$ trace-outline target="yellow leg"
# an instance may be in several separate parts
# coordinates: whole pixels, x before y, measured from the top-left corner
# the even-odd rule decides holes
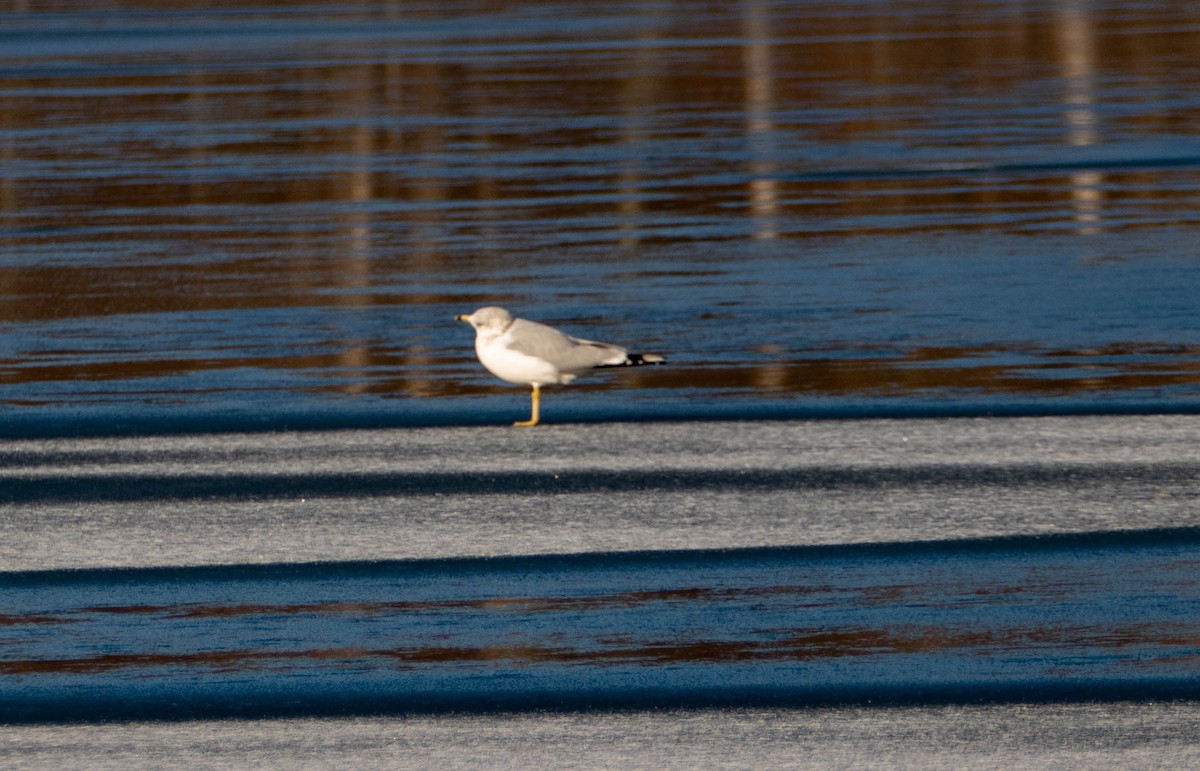
[[[531,418],[527,421],[519,421],[514,423],[514,426],[523,427],[530,427],[538,425],[540,417],[540,386],[537,384],[532,384],[532,411]]]

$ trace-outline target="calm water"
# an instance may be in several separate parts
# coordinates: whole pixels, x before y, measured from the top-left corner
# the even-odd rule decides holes
[[[1173,0],[1116,0],[682,3],[658,2],[250,2],[222,11],[197,2],[8,2],[0,22],[0,410],[10,434],[129,424],[379,424],[509,421],[526,410],[526,394],[493,380],[473,359],[470,332],[451,317],[492,302],[586,335],[670,354],[673,366],[586,381],[546,400],[546,419],[958,410],[1192,410],[1200,407],[1200,258],[1200,8]]]

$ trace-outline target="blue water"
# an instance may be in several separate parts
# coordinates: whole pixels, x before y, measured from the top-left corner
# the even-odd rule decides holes
[[[7,574],[0,707],[7,721],[241,717],[547,709],[978,702],[1197,698],[1199,597],[1195,553],[1200,537],[1194,528],[1095,535],[867,546],[578,555],[441,561],[348,563],[26,573]]]
[[[1197,15],[1174,2],[1101,2],[793,3],[749,1],[699,10],[657,3],[458,5],[276,3],[217,12],[203,5],[93,7],[69,2],[0,18],[0,336],[0,430],[9,435],[243,427],[488,424],[520,418],[526,396],[483,372],[455,315],[492,302],[585,336],[670,355],[671,367],[586,380],[547,401],[547,419],[560,421],[699,417],[1196,411],[1199,267],[1195,255],[1200,168]]]

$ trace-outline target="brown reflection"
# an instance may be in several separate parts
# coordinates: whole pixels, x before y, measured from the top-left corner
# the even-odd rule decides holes
[[[702,639],[648,640],[631,645],[625,637],[608,644],[583,638],[575,645],[546,645],[534,642],[458,646],[442,644],[390,649],[343,647],[280,651],[234,649],[179,653],[141,652],[113,653],[77,658],[0,661],[0,675],[92,674],[125,669],[202,668],[220,672],[239,672],[291,663],[293,667],[390,661],[403,667],[556,664],[597,666],[634,664],[644,666],[697,665],[779,660],[806,661],[920,654],[1003,657],[1017,652],[1024,657],[1045,657],[1047,665],[1054,665],[1053,652],[1067,652],[1086,661],[1090,648],[1111,651],[1137,649],[1137,659],[1128,663],[1140,667],[1200,659],[1195,650],[1196,635],[1189,627],[1164,628],[1160,625],[1137,624],[1106,626],[1058,626],[967,629],[935,626],[903,626],[880,629],[866,628],[781,630],[740,639]],[[1072,665],[1059,663],[1058,668],[1069,671]]]
[[[956,358],[942,359],[937,366],[923,366],[920,353],[893,358],[780,361],[749,366],[673,367],[656,373],[635,375],[637,387],[656,389],[692,389],[763,394],[896,395],[944,391],[985,394],[1071,395],[1099,391],[1130,391],[1200,383],[1200,350],[1192,350],[1151,362],[1080,358],[1074,361],[1035,361],[1009,364],[973,364],[966,357],[957,364],[946,364]]]
[[[0,613],[0,627],[9,626],[34,625],[41,624],[56,624],[67,623],[70,621],[64,618],[45,614],[10,614]]]
[[[0,286],[10,286],[9,295],[0,298],[0,322],[30,322],[89,317],[102,318],[125,314],[316,307],[345,304],[343,300],[325,290],[343,280],[337,266],[306,266],[303,271],[292,272],[286,262],[271,258],[226,264],[219,270],[210,265],[112,265],[0,267]],[[355,298],[354,303],[433,305],[468,304],[479,301],[479,294],[470,291],[378,296],[368,291]],[[136,292],[132,289],[148,282],[156,288]]]
[[[1010,352],[1002,348],[923,347],[888,357],[817,359],[789,359],[782,356],[758,363],[741,364],[675,365],[650,372],[622,372],[618,377],[600,378],[566,387],[566,391],[589,392],[613,389],[696,390],[730,394],[744,393],[762,396],[808,394],[839,396],[892,396],[944,392],[1045,396],[1062,396],[1100,391],[1130,391],[1200,384],[1200,348],[1127,343],[1086,350],[1015,351],[1011,363],[990,363]],[[431,397],[472,396],[512,392],[510,388],[472,379],[476,364],[460,351],[450,355],[362,346],[351,354],[335,351],[270,356],[232,351],[232,355],[185,358],[115,359],[56,361],[63,351],[49,352],[45,364],[0,360],[0,384],[30,384],[69,381],[99,383],[136,378],[156,378],[245,367],[323,372],[328,381],[356,377],[358,356],[372,371],[371,379],[354,387],[361,393]],[[315,381],[305,385],[305,390],[344,392],[344,385]],[[104,393],[100,388],[88,388],[88,394]],[[402,371],[398,377],[387,376],[387,371]]]
[[[760,363],[736,365],[717,364],[688,366],[674,364],[648,372],[623,372],[615,382],[598,379],[571,385],[567,390],[596,391],[609,389],[694,390],[728,394],[746,393],[760,396],[810,394],[837,396],[900,396],[921,393],[955,392],[981,394],[1063,396],[1101,391],[1128,391],[1200,384],[1200,348],[1126,343],[1091,350],[1038,352],[1020,351],[1021,358],[1011,364],[979,363],[981,357],[1006,352],[1000,348],[922,348],[892,357],[820,359],[799,360],[778,358]],[[445,377],[426,393],[433,396],[468,396],[511,392],[504,386],[474,383],[468,378]],[[393,383],[381,379],[366,390],[381,394],[402,393],[405,381]],[[1120,358],[1134,356],[1154,358],[1135,361]]]
[[[791,595],[802,596],[835,591],[830,587],[781,585],[774,586],[739,588],[707,588],[693,587],[588,596],[558,597],[500,597],[423,601],[369,601],[280,604],[252,604],[95,606],[78,609],[77,614],[158,615],[170,619],[222,618],[264,615],[290,616],[314,614],[368,614],[430,612],[459,609],[535,613],[594,610],[599,611],[658,603],[722,602]],[[19,623],[20,616],[13,616],[13,623]]]
[[[273,652],[246,650],[220,650],[173,654],[167,653],[140,653],[104,654],[76,659],[48,660],[0,661],[0,673],[11,675],[50,674],[93,674],[122,669],[146,669],[170,667],[203,667],[222,672],[242,671],[258,665],[295,660],[353,660],[370,653],[359,649],[336,648],[320,650]]]
[[[683,109],[698,123],[670,127],[687,135],[699,127],[733,131],[746,139],[754,183],[735,193],[757,224],[755,232],[769,237],[781,203],[775,180],[779,162],[772,138],[779,131],[817,134],[834,145],[859,138],[910,136],[939,118],[901,108],[916,98],[937,99],[948,87],[1001,104],[1021,79],[1050,65],[1064,74],[1068,144],[1089,145],[1097,140],[1096,65],[1140,81],[1173,83],[1170,62],[1187,60],[1200,41],[1194,8],[1146,9],[1143,14],[1112,12],[1073,0],[1056,0],[1057,15],[1037,6],[994,13],[987,3],[959,2],[946,18],[869,5],[848,14],[838,2],[781,7],[758,0],[745,0],[732,9],[711,8],[673,14],[669,3],[640,4],[632,54],[621,65],[599,73],[586,57],[574,64],[569,52],[455,66],[429,61],[399,41],[377,62],[350,55],[332,63],[301,59],[282,69],[212,68],[202,53],[191,55],[185,73],[114,74],[108,83],[35,74],[11,77],[4,83],[17,95],[1,96],[6,124],[21,131],[74,122],[161,121],[168,130],[180,122],[195,131],[188,149],[190,176],[169,175],[176,147],[135,140],[101,147],[93,154],[74,144],[35,147],[20,153],[63,163],[102,160],[106,152],[150,161],[150,174],[16,182],[0,172],[6,202],[36,212],[43,209],[103,225],[109,238],[164,222],[152,210],[188,203],[338,203],[377,200],[422,204],[393,214],[410,226],[387,259],[427,266],[443,256],[441,227],[456,214],[438,204],[527,199],[539,180],[510,181],[482,161],[472,179],[459,180],[444,159],[520,147],[554,149],[603,146],[603,132],[531,125],[528,129],[481,128],[488,117],[542,114],[549,99],[564,113],[587,118],[615,107],[621,114],[621,162],[607,177],[622,206],[637,213],[645,177],[657,175],[638,153],[662,110]],[[215,163],[284,158],[307,163],[331,156],[348,161],[318,173],[219,178],[203,173]],[[175,236],[251,251],[256,230],[234,213],[215,218],[216,230],[184,226]],[[367,20],[419,20],[438,13],[377,1],[338,11]],[[330,207],[330,213],[313,218],[352,238],[369,233],[362,209]],[[824,110],[843,119],[808,123],[793,115],[781,121],[779,111],[786,108]],[[259,125],[253,137],[225,138],[222,123],[230,118]],[[866,195],[874,184],[861,179],[849,206],[880,207]],[[710,32],[733,19],[741,34],[733,46]],[[297,233],[287,250],[320,254]],[[998,189],[992,207],[1003,210],[1010,193]],[[546,226],[553,226],[554,201],[547,201]],[[558,189],[563,179],[552,173],[544,182]],[[681,57],[679,43],[699,53]],[[170,109],[175,97],[183,99],[180,113]]]
[[[322,370],[334,373],[342,371],[346,364],[346,354],[334,352],[283,356],[242,356],[169,359],[162,358],[143,361],[108,361],[37,365],[21,364],[10,369],[5,367],[6,362],[0,359],[0,384],[32,383],[76,380],[91,383],[124,380],[132,378],[158,378],[190,373],[252,367],[267,369]],[[384,365],[397,357],[371,353],[371,363],[374,367]],[[425,357],[428,363],[435,364],[448,361]],[[402,358],[403,363],[409,363],[409,358]],[[335,388],[340,391],[344,387],[339,385]]]

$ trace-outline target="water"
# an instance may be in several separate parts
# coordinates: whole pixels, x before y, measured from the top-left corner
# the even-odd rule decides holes
[[[1029,765],[1145,762],[1153,748],[1185,764],[1196,757],[1197,447],[1200,417],[1136,416],[554,425],[535,431],[480,427],[9,440],[0,451],[0,589],[0,757],[10,766],[38,768],[93,756],[190,766],[220,763],[230,741],[246,748],[245,763],[330,765],[349,756],[365,765],[466,766],[482,761],[555,767],[545,742],[579,744],[576,766],[667,765],[734,764],[742,755],[778,765],[797,752],[808,765],[953,765],[971,757]],[[104,732],[96,721],[126,721]]]
[[[1034,593],[1024,612],[1062,613],[1075,637],[1051,637],[979,704],[944,688],[924,704],[884,708],[842,689],[851,706],[774,709],[752,701],[719,709],[578,712],[479,714],[184,720],[120,724],[34,725],[0,728],[5,767],[154,764],[361,765],[562,765],[561,745],[582,765],[1012,766],[1196,763],[1197,709],[1161,670],[1194,680],[1192,634],[1149,639],[1142,621],[1191,623],[1196,581],[1192,562],[1144,552],[1145,539],[1195,538],[1195,419],[1200,393],[1197,234],[1200,188],[1200,11],[1174,0],[839,2],[397,2],[97,3],[9,1],[0,10],[0,582],[70,581],[97,574],[114,607],[131,607],[125,582],[202,568],[221,582],[246,570],[299,570],[356,571],[519,555],[577,566],[604,553],[673,551],[700,564],[682,585],[738,586],[698,549],[831,548],[855,560],[885,542],[899,555],[935,539],[968,562],[931,568],[928,595],[882,605],[885,625],[962,595],[949,573],[984,576],[990,539],[1017,538],[1027,588],[1070,575],[1074,594]],[[492,302],[588,336],[669,355],[671,365],[610,374],[546,394],[548,432],[519,436],[499,427],[526,414],[528,396],[481,371],[456,315]],[[92,624],[69,651],[68,625],[2,625],[6,663],[20,635],[65,648],[29,654],[46,661],[192,645],[157,616],[106,616],[71,593],[15,592],[33,617],[76,608]],[[235,633],[273,622],[354,642],[367,626],[313,612],[247,620]],[[1044,671],[1090,661],[1102,672],[1098,689],[1056,689]],[[1106,545],[1063,566],[1038,548],[1039,538],[1092,538]],[[779,418],[1064,415],[1055,419],[785,422]],[[162,692],[188,701],[215,681],[193,671]],[[1099,694],[1122,666],[1146,679],[1118,693]],[[1003,602],[969,622],[1010,632]],[[297,678],[336,695],[345,684],[324,670]],[[268,581],[242,600],[264,603],[288,583]],[[899,557],[867,581],[883,591]],[[672,676],[712,676],[693,660]],[[739,610],[718,602],[698,607],[701,616]],[[1117,628],[1101,611],[1133,608]],[[862,657],[887,675],[887,652]],[[141,637],[111,619],[140,618]]]
[[[584,382],[546,404],[548,420],[724,416],[1191,410],[1198,408],[1196,227],[1200,184],[1198,12],[1179,2],[745,2],[699,8],[670,3],[276,3],[215,11],[206,4],[11,4],[0,30],[0,396],[6,433],[300,425],[417,425],[503,421],[524,410],[523,395],[482,372],[454,315],[493,302],[586,335],[670,354],[673,366]]]
[[[0,712],[7,722],[404,713],[783,705],[906,704],[1079,700],[1142,701],[1200,697],[1195,677],[1200,528],[1166,531],[868,548],[786,548],[423,561],[9,574],[4,653],[0,661]]]

